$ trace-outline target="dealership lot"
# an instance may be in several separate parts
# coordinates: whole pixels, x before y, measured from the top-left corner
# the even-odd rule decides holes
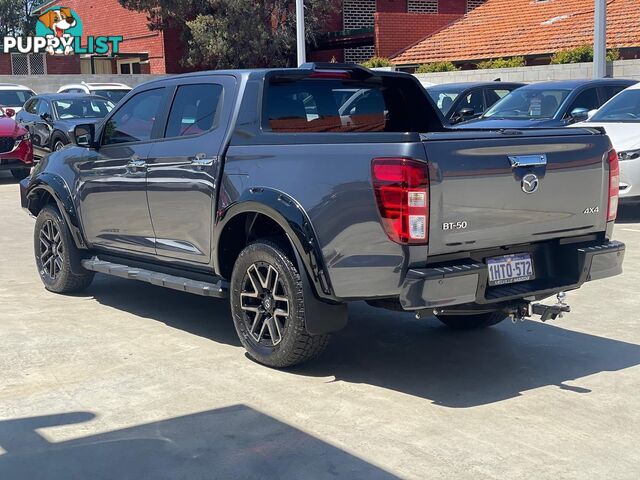
[[[99,277],[84,295],[65,297],[45,292],[35,270],[32,251],[33,220],[19,208],[18,187],[8,173],[0,173],[0,319],[0,479],[133,478],[513,478],[637,478],[640,471],[640,294],[640,210],[623,209],[615,237],[627,244],[625,275],[590,284],[568,296],[573,311],[567,318],[546,324],[538,322],[506,323],[485,331],[461,333],[448,330],[434,319],[416,320],[410,315],[375,310],[361,303],[350,306],[350,327],[335,335],[329,349],[318,361],[285,371],[270,370],[247,360],[235,334],[226,301],[217,301],[114,278]]]

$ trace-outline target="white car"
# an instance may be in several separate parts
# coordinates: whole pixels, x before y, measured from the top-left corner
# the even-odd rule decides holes
[[[640,83],[624,90],[610,100],[594,113],[590,115],[589,120],[573,126],[604,127],[618,155],[620,168],[620,203],[640,203]]]
[[[22,110],[23,106],[32,96],[36,95],[35,92],[28,87],[22,85],[6,83],[0,83],[0,106],[13,109],[16,113]]]
[[[64,85],[58,89],[58,93],[83,93],[101,96],[111,101],[112,103],[117,104],[132,88],[126,84],[118,83],[90,83],[83,82],[76,84],[70,84]]]

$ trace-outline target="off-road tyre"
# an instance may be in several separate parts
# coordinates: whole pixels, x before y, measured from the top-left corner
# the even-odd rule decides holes
[[[53,292],[63,294],[80,292],[87,288],[91,283],[94,277],[94,273],[85,269],[81,265],[82,256],[75,245],[68,228],[57,208],[53,204],[48,204],[40,211],[37,217],[34,233],[34,248],[36,263],[39,275],[46,289]]]
[[[305,318],[303,284],[298,269],[280,246],[273,242],[265,240],[259,240],[245,247],[236,260],[232,273],[230,302],[234,324],[240,340],[250,357],[257,362],[273,368],[285,368],[311,360],[321,354],[328,344],[329,335],[310,335],[305,329]],[[282,312],[287,306],[288,315],[284,319]],[[247,311],[247,309],[257,309],[261,312]],[[273,307],[267,300],[268,296],[273,302]],[[260,312],[264,316],[255,321]],[[274,282],[273,273],[278,272]],[[286,302],[278,299],[287,298]]]

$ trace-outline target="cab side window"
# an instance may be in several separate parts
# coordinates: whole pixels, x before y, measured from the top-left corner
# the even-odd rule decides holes
[[[109,145],[143,141],[147,141],[151,139],[155,124],[163,102],[165,88],[160,88],[142,92],[132,97],[113,114],[105,124],[102,145]]]
[[[572,103],[567,112],[569,116],[573,110],[577,108],[583,108],[588,110],[592,110],[600,107],[596,88],[590,88],[580,93]]]
[[[52,117],[52,113],[51,108],[49,102],[44,100],[40,100],[37,107],[37,115],[42,116],[46,114],[50,117]]]
[[[218,84],[181,85],[177,90],[171,109],[165,133],[166,138],[194,135],[206,132],[214,127],[221,102],[223,87]]]
[[[24,108],[25,112],[35,115],[36,114],[39,100],[37,99],[33,99],[28,101]]]

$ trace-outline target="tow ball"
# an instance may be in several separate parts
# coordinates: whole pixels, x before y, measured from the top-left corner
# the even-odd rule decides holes
[[[546,305],[538,303],[534,304],[528,303],[521,303],[509,315],[513,322],[523,321],[528,317],[535,315],[539,315],[542,322],[559,318],[563,318],[564,314],[571,312],[571,307],[565,303],[567,295],[566,292],[559,292],[556,297],[558,302],[554,305]]]

